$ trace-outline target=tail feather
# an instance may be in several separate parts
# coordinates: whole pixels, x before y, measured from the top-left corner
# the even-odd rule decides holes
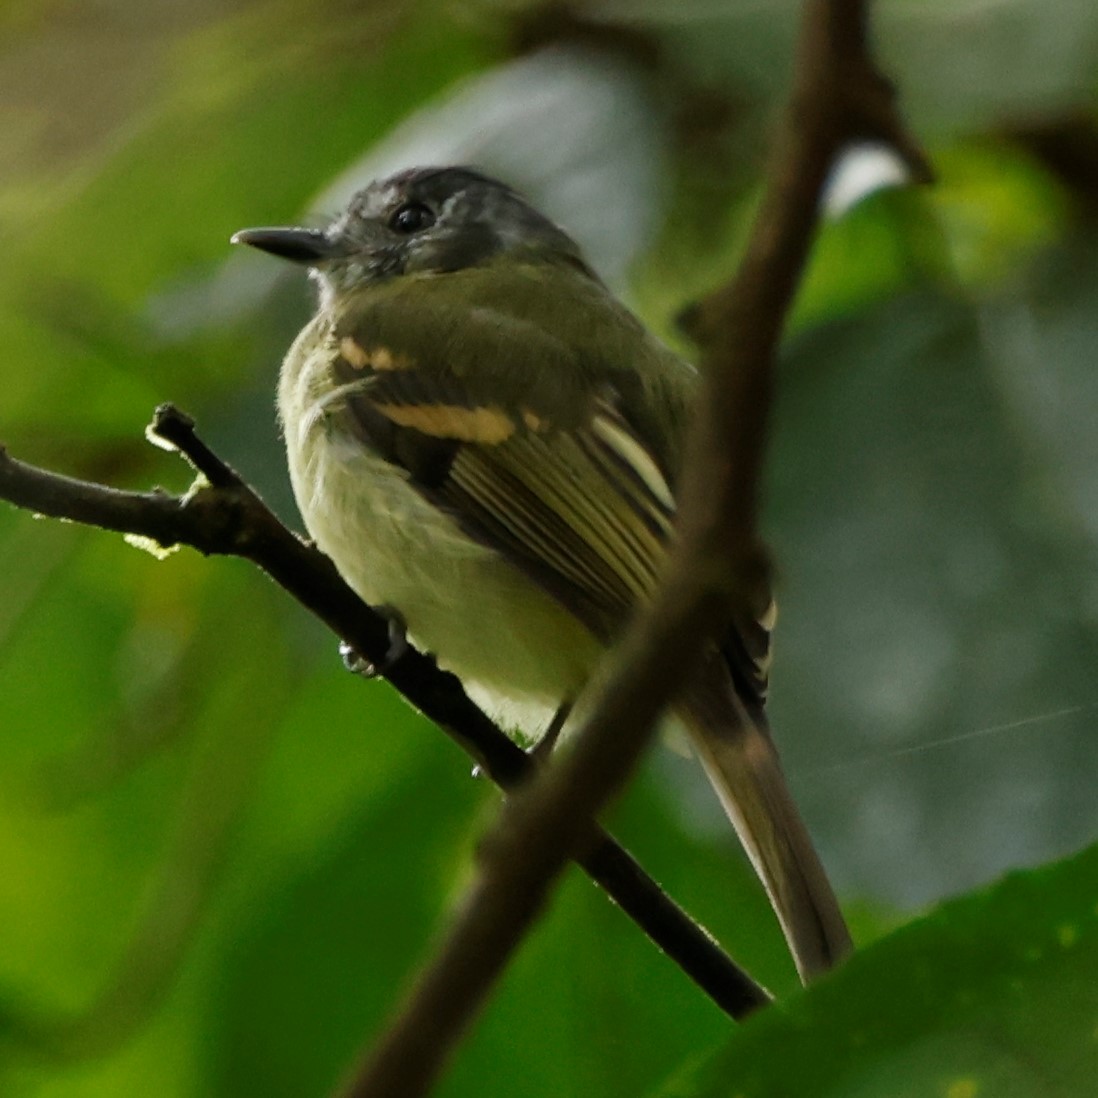
[[[852,949],[851,939],[832,888],[788,788],[776,750],[760,715],[753,716],[733,697],[733,713],[725,702],[718,711],[696,694],[688,702],[683,714],[697,753],[745,849],[767,891],[802,980],[806,983],[839,963]]]

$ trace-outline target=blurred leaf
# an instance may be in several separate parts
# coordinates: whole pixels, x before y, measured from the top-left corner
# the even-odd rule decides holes
[[[884,189],[862,200],[841,217],[822,225],[789,326],[794,331],[849,315],[941,278],[946,269],[945,236],[935,223],[931,195],[912,189]]]
[[[422,727],[398,731],[423,738],[411,769],[402,767],[371,800],[369,809],[349,812],[327,841],[314,840],[299,856],[299,874],[241,910],[242,923],[227,939],[230,951],[221,964],[220,1009],[208,1019],[221,1051],[216,1094],[319,1094],[331,1087],[382,1020],[432,941],[431,930],[468,871],[470,847],[482,824],[468,811],[487,791],[435,744],[437,734]],[[657,1083],[685,1054],[726,1034],[730,1022],[587,881],[573,869],[549,912],[518,956],[440,1090],[441,1094],[583,1093],[594,1098],[639,1092]],[[776,927],[753,876],[727,840],[718,847],[686,837],[647,783],[632,793],[614,825],[627,841],[635,829],[644,832],[638,852],[670,891],[688,904],[700,899],[700,916],[739,955],[781,987],[794,980]]]
[[[939,179],[931,192],[931,200],[942,221],[958,279],[965,285],[981,288],[995,285],[1018,271],[1024,262],[1055,241],[1067,225],[1067,205],[1065,197],[1046,172],[1015,148],[985,142],[960,145],[937,151],[934,158]]]
[[[1090,712],[1095,643],[1070,588],[1077,553],[1072,536],[1061,537],[1045,511],[1053,502],[1034,481],[1039,469],[1018,441],[1016,418],[1007,411],[998,377],[998,350],[985,338],[979,311],[953,296],[921,292],[797,337],[790,346],[776,418],[771,468],[769,524],[780,563],[781,616],[771,712],[795,790],[841,884],[909,906],[973,885],[1008,867],[1065,853],[1093,837],[1098,821],[1089,778],[1098,764]],[[1046,382],[1075,367],[1067,355],[1045,361]],[[1090,291],[1065,308],[1082,324]]]
[[[1007,115],[1031,112],[1058,113],[1084,101],[1093,102],[1095,61],[1098,57],[1098,14],[1093,5],[1072,0],[1003,0],[991,5],[978,0],[885,0],[874,7],[874,29],[886,70],[898,80],[905,112],[920,133],[960,132],[993,127]],[[677,67],[690,71],[701,84],[722,86],[755,109],[756,125],[787,84],[799,4],[788,0],[761,5],[743,0],[695,0],[672,4],[656,0],[602,0],[584,8],[591,18],[611,24],[620,23],[656,36]]]
[[[329,828],[326,840],[312,843],[293,875],[272,883],[239,912],[239,925],[224,940],[217,1004],[206,1019],[213,1056],[209,1094],[303,1095],[327,1093],[350,1064],[364,1038],[396,1000],[413,959],[420,955],[468,841],[464,826],[472,800],[482,792],[448,753],[422,754],[420,764]]]

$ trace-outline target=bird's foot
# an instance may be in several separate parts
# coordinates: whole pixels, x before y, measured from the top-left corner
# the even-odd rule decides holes
[[[388,647],[382,659],[376,663],[363,656],[351,645],[345,642],[340,642],[339,651],[344,664],[348,671],[366,678],[373,678],[386,675],[396,663],[409,649],[405,622],[399,612],[388,606],[380,606],[373,609],[386,619],[388,630]]]

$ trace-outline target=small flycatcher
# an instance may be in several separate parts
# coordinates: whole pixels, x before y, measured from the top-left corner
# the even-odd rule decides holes
[[[683,434],[698,381],[694,369],[657,341],[592,272],[574,241],[504,184],[463,168],[424,168],[401,173],[363,189],[328,227],[244,229],[232,238],[308,267],[320,293],[317,313],[291,346],[282,368],[277,397],[294,492],[309,532],[361,598],[398,612],[412,638],[505,712],[513,705],[565,710],[636,607],[652,598],[671,537]],[[850,939],[831,888],[786,785],[764,716],[773,608],[768,595],[709,652],[676,712],[771,898],[802,978],[822,973],[850,950]]]

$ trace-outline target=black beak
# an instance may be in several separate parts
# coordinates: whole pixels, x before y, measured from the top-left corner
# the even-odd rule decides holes
[[[245,229],[237,232],[231,237],[231,243],[248,245],[293,262],[312,265],[346,254],[346,249],[333,241],[321,230],[301,228],[278,227]]]

